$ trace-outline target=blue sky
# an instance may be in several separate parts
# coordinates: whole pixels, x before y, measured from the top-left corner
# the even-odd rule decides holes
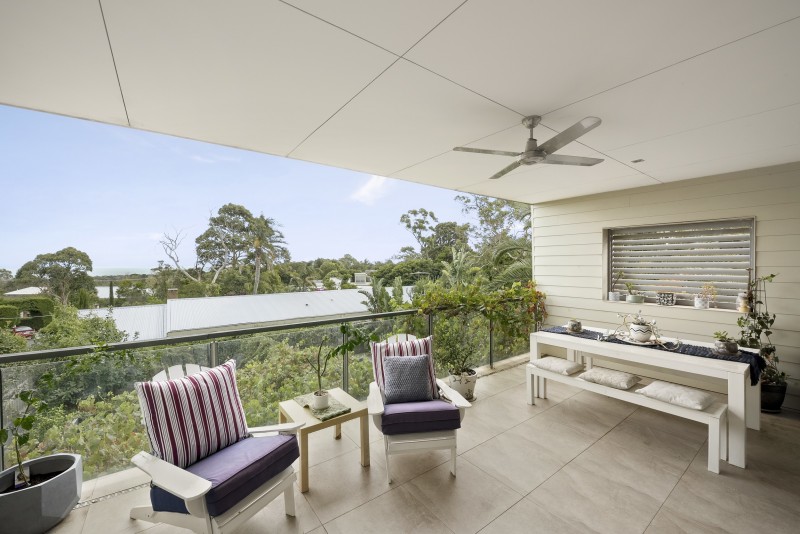
[[[0,106],[0,201],[3,229],[0,233],[0,267],[14,271],[37,255],[72,246],[90,254],[96,273],[112,268],[135,268],[144,271],[167,259],[158,241],[164,232],[182,231],[186,236],[181,249],[181,264],[194,264],[194,238],[206,229],[209,216],[225,203],[241,204],[257,215],[261,213],[279,222],[294,260],[308,260],[320,257],[338,258],[348,253],[361,260],[387,260],[404,246],[416,244],[398,218],[410,209],[423,207],[434,212],[441,221],[468,221],[454,198],[457,192],[283,158],[66,117]]]

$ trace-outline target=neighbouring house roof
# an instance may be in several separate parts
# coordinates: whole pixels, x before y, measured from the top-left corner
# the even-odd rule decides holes
[[[31,286],[33,287],[28,287],[5,293],[4,296],[25,296],[38,295],[43,293],[42,288]]]
[[[356,289],[341,290],[301,292],[237,296],[180,299],[169,300],[166,304],[98,309],[80,310],[80,316],[113,317],[118,328],[128,333],[132,340],[135,334],[139,340],[156,339],[213,330],[234,329],[292,322],[299,322],[327,318],[344,317],[367,313],[367,308],[364,304],[366,297]],[[410,288],[405,288],[406,298],[410,298]]]

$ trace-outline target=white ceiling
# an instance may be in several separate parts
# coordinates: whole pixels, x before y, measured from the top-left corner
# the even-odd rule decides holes
[[[0,103],[179,136],[464,191],[532,203],[796,161],[800,160],[800,8],[798,0],[672,0],[668,2],[633,0],[576,0],[559,2],[526,0],[284,0],[137,0],[34,0],[23,2],[1,0],[0,5]],[[551,165],[524,166],[496,181],[487,177],[513,161],[508,157],[452,152],[452,147],[463,145],[521,152],[528,133],[518,122],[528,113],[544,116],[534,133],[540,143],[586,116],[602,117],[602,125],[558,152],[606,159],[592,168]]]

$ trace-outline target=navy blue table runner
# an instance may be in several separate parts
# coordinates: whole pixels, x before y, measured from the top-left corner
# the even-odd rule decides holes
[[[737,355],[722,355],[714,353],[711,348],[684,343],[675,348],[677,344],[668,342],[663,345],[644,346],[647,348],[706,358],[747,363],[750,368],[751,385],[758,384],[762,370],[766,368],[766,362],[759,354],[743,350]],[[569,335],[580,338],[634,346],[643,346],[635,343],[629,343],[614,336],[607,337],[595,331],[587,330],[577,333],[571,332],[562,326],[555,326],[541,330],[547,332]]]

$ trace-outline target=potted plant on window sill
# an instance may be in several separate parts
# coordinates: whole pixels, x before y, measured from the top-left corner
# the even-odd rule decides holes
[[[639,294],[637,290],[635,289],[635,285],[631,282],[626,282],[625,284],[628,294],[626,301],[633,303],[644,303],[644,296]]]
[[[716,300],[717,292],[715,285],[712,283],[705,283],[702,287],[698,295],[694,296],[694,307],[697,309],[708,309],[712,303]]]
[[[315,358],[305,356],[307,362],[312,368],[316,372],[318,388],[312,397],[311,408],[317,410],[321,410],[329,407],[329,396],[328,391],[323,388],[322,379],[326,372],[329,361],[333,358],[339,355],[344,355],[353,350],[358,346],[371,341],[377,341],[378,337],[374,334],[367,334],[362,330],[347,323],[343,323],[339,328],[342,338],[344,342],[325,351],[323,350],[329,341],[329,336],[324,336],[317,349],[317,353]]]
[[[770,314],[767,307],[766,290],[766,283],[773,281],[776,275],[771,274],[751,279],[752,269],[748,269],[748,280],[747,302],[749,310],[746,314],[738,318],[737,323],[741,330],[739,346],[757,349],[766,362],[766,366],[761,375],[761,411],[769,413],[779,413],[785,397],[787,386],[787,374],[778,368],[779,360],[775,346],[771,341],[772,328],[776,318],[776,314]]]
[[[608,300],[616,302],[621,300],[621,292],[616,290],[615,288],[621,278],[624,274],[623,270],[615,273],[610,286],[609,285]]]

